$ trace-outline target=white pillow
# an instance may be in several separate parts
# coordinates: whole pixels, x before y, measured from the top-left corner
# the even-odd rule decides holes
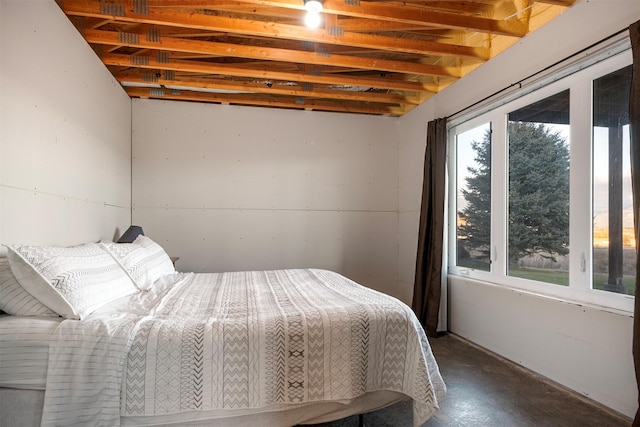
[[[58,317],[58,314],[54,312],[40,302],[25,290],[17,281],[11,270],[7,257],[2,257],[0,260],[0,309],[6,313],[21,316],[51,316]]]
[[[54,247],[14,245],[9,247],[8,257],[13,273],[22,287],[44,304],[65,318],[82,319],[98,308],[118,298],[138,292],[138,290],[125,272],[97,242],[71,247]]]
[[[100,242],[103,247],[114,257],[131,278],[139,289],[144,290],[149,289],[158,278],[168,274],[175,273],[175,269],[169,257],[161,246],[156,243],[150,238],[140,234],[133,243],[122,243]]]

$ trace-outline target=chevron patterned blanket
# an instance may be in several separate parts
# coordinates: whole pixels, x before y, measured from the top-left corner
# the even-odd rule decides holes
[[[62,321],[51,349],[43,425],[119,425],[120,417],[171,414],[196,411],[258,409],[284,405],[328,401],[347,401],[372,391],[387,390],[400,392],[413,399],[414,425],[421,425],[433,414],[445,392],[445,387],[423,330],[410,308],[396,299],[362,286],[336,273],[323,270],[308,269],[208,274],[191,274],[164,292],[143,310],[128,312],[111,311],[86,321]]]

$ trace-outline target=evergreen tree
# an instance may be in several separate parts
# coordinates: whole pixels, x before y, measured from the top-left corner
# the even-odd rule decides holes
[[[474,251],[474,259],[489,264],[490,255],[491,209],[491,131],[487,129],[481,141],[472,141],[471,145],[475,155],[475,160],[477,167],[468,167],[469,175],[465,178],[466,189],[462,188],[461,192],[467,203],[465,208],[457,214],[461,220],[457,233],[465,239],[458,241],[459,248],[463,248]]]
[[[553,259],[555,255],[564,255],[568,253],[569,233],[569,150],[564,138],[543,124],[524,122],[508,122],[509,146],[509,186],[508,217],[509,263],[510,267],[516,266],[519,259],[532,254],[538,254]],[[488,131],[481,141],[472,144],[476,154],[477,167],[469,167],[466,181],[467,189],[461,191],[467,202],[466,206],[459,214],[463,223],[459,228],[465,247],[476,251],[483,258],[490,259],[490,186],[491,180],[490,159],[491,135]]]

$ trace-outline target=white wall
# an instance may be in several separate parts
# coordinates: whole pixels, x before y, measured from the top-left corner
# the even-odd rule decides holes
[[[449,276],[449,327],[451,331],[548,377],[630,417],[634,414],[637,407],[637,391],[631,355],[632,315],[616,314],[593,308],[581,307],[506,289]],[[400,266],[412,267],[410,248],[415,246],[412,230],[418,230],[418,217],[413,211],[412,201],[419,197],[422,164],[413,160],[424,156],[424,145],[418,142],[426,139],[426,122],[437,117],[446,117],[494,93],[623,29],[640,18],[640,3],[636,0],[581,0],[551,23],[521,40],[515,45],[400,119],[400,158],[409,169],[400,173],[400,210],[406,212],[400,228],[411,232],[401,233],[400,248]],[[413,272],[399,272],[400,277],[411,277]]]
[[[12,1],[2,0],[0,4],[0,243],[8,244],[17,243],[67,245],[113,238],[117,231],[130,224],[130,141],[131,137],[130,100],[53,0]]]
[[[397,119],[352,115],[147,100],[133,100],[133,222],[144,227],[145,233],[163,245],[172,256],[179,256],[178,269],[197,272],[312,267],[331,269],[375,289],[406,299],[408,293],[397,289],[398,227],[398,142]]]
[[[637,395],[631,350],[632,330],[632,317],[615,314],[591,307],[570,304],[461,278],[450,277],[449,285],[450,311],[450,330],[474,342],[611,408],[630,417],[634,415],[637,408]]]

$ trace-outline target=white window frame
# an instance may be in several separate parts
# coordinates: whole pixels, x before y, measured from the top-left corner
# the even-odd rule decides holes
[[[465,277],[571,303],[587,305],[604,310],[625,313],[633,313],[634,296],[592,289],[592,257],[593,249],[592,234],[592,153],[593,149],[592,112],[592,88],[594,80],[631,64],[632,60],[628,39],[626,35],[580,57],[561,64],[530,82],[521,83],[518,87],[487,101],[472,110],[454,117],[448,124],[449,133],[448,168],[449,173],[448,216],[448,274]],[[507,276],[507,261],[508,161],[508,151],[506,134],[508,113],[567,89],[570,90],[570,219],[569,287]],[[491,197],[491,272],[457,266],[456,238],[457,230],[456,135],[481,125],[491,121],[492,136],[491,147],[492,158]],[[575,165],[589,165],[581,168]]]

